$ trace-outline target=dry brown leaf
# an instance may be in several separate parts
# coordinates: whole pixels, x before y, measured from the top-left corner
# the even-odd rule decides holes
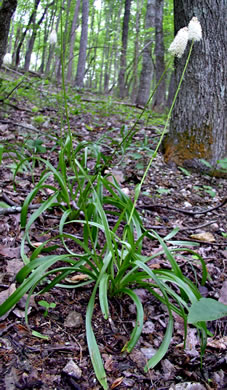
[[[78,282],[80,281],[89,279],[89,276],[85,274],[78,274],[73,276],[70,278],[66,278],[71,282]]]
[[[0,255],[4,257],[6,257],[10,259],[14,258],[19,257],[20,253],[20,247],[13,248],[9,247],[0,246]]]
[[[227,305],[227,281],[226,279],[223,283],[222,287],[220,291],[220,293],[219,302],[220,302]]]
[[[113,383],[112,382],[111,389],[113,389],[120,385],[122,382],[124,378],[125,377],[121,377],[117,378]]]
[[[200,232],[202,233],[194,234],[190,235],[191,238],[194,239],[211,243],[211,242],[215,242],[215,239],[212,233],[208,232]]]
[[[225,350],[227,349],[227,336],[224,336],[218,340],[216,339],[208,339],[207,346],[211,347],[216,349]]]
[[[16,284],[14,283],[12,284],[11,284],[9,288],[5,290],[3,290],[0,294],[0,304],[2,304],[16,289]],[[2,321],[6,318],[7,318],[10,312],[11,311],[12,311],[15,306],[13,306],[9,311],[0,317],[1,322]]]

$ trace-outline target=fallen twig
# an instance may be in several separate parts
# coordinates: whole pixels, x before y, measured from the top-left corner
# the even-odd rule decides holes
[[[0,208],[0,215],[7,215],[12,214],[21,213],[22,207],[23,206],[11,206],[13,207],[5,208]],[[40,204],[33,204],[28,207],[28,210],[31,210],[36,209],[40,207]]]
[[[189,215],[201,214],[205,214],[212,211],[217,209],[223,206],[227,203],[227,198],[225,198],[221,203],[216,206],[213,207],[203,211],[191,211],[183,209],[180,209],[166,205],[156,204],[152,205],[148,205],[144,204],[141,206],[140,206],[136,208],[152,210],[156,208],[164,208],[182,213]]]

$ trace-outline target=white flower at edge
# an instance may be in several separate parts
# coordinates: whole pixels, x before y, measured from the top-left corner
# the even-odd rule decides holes
[[[12,63],[12,54],[10,53],[6,53],[3,58],[3,64],[6,65],[11,65]]]
[[[188,42],[188,27],[183,27],[178,31],[176,36],[175,37],[168,50],[171,54],[176,56],[179,58],[181,58],[184,52]]]
[[[202,38],[202,29],[199,21],[197,17],[193,17],[189,23],[188,26],[188,38],[189,40],[200,41]]]
[[[53,45],[57,43],[57,34],[55,30],[54,30],[50,33],[49,38],[49,42],[52,46]]]

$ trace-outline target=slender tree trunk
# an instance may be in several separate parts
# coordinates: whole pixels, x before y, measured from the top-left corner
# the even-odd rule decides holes
[[[72,24],[70,38],[69,57],[68,67],[67,70],[67,74],[66,78],[69,83],[72,79],[73,60],[74,56],[74,48],[76,35],[76,31],[78,20],[79,11],[80,7],[80,0],[77,0],[76,3],[73,19]]]
[[[102,11],[100,9],[100,11],[97,22],[97,33],[95,34],[94,45],[94,49],[93,53],[94,63],[97,63],[97,52],[99,35],[101,28],[102,15]],[[92,88],[96,88],[98,83],[98,78],[96,72],[96,68],[97,67],[93,66],[91,72],[90,70],[89,80],[90,78],[89,84],[91,87]]]
[[[150,31],[146,35],[145,43],[145,47],[143,51],[143,59],[142,70],[140,76],[139,90],[137,96],[136,103],[144,106],[147,102],[149,98],[152,78],[154,69],[152,59],[152,44]],[[145,29],[149,29],[155,25],[155,0],[148,0],[147,3],[146,17],[145,24]]]
[[[111,55],[111,59],[113,62],[113,74],[112,85],[109,90],[110,92],[114,88],[117,82],[117,76],[119,72],[119,64],[118,55],[119,57],[118,50],[118,43],[120,36],[121,29],[120,22],[120,16],[122,12],[123,3],[121,1],[120,3],[117,12],[115,12],[114,16],[111,23],[113,31],[113,38],[112,36],[113,42],[111,52],[110,57]]]
[[[105,13],[105,24],[106,28],[105,39],[105,46],[103,50],[104,52],[104,93],[107,94],[109,89],[109,80],[110,76],[109,71],[110,51],[110,25],[109,21],[111,20],[111,6],[108,6]]]
[[[71,4],[71,0],[67,0],[67,6],[66,13],[65,26],[63,34],[63,39],[62,50],[63,60],[65,64],[65,56],[67,40],[68,30],[69,20],[70,8]],[[60,55],[60,60],[58,63],[58,65],[56,73],[56,79],[60,81],[61,77],[62,65],[61,56],[61,52]]]
[[[46,58],[47,44],[49,29],[51,22],[51,21],[53,17],[54,10],[52,8],[52,12],[50,18],[48,17],[48,13],[47,15],[45,23],[43,39],[43,43],[42,56],[41,64],[39,69],[40,73],[44,73],[45,59]]]
[[[32,23],[34,22],[38,6],[41,0],[35,0],[34,7],[29,19],[28,23],[23,33],[20,41],[17,48],[16,53],[16,66],[18,66],[20,61],[20,51],[22,47],[25,37]]]
[[[32,24],[33,22],[32,34],[28,44],[28,48],[26,52],[25,59],[25,65],[24,67],[27,72],[29,69],[30,64],[31,56],[33,49],[39,26],[41,25],[45,17],[49,6],[50,6],[54,3],[53,2],[48,5],[45,8],[41,17],[37,23],[36,20],[36,15],[37,9],[35,13],[34,11],[33,17]]]
[[[21,27],[22,26],[18,25],[17,30],[15,36],[15,38],[13,48],[12,63],[15,64],[16,54],[16,49],[18,45],[20,39],[21,33]]]
[[[7,42],[10,26],[11,17],[16,9],[17,5],[17,0],[3,0],[3,2],[1,2],[0,11],[0,67],[1,67],[4,54],[7,46]]]
[[[51,64],[54,54],[55,49],[55,45],[50,45],[49,43],[49,53],[46,66],[45,73],[47,75],[51,74],[50,73]],[[61,10],[60,12],[57,19],[56,26],[55,30],[57,34],[57,32],[59,27],[61,16]]]
[[[163,14],[164,0],[156,0],[155,24],[155,55],[156,59],[155,66],[155,73],[156,85],[163,74],[165,68],[164,53],[163,25]],[[164,108],[166,99],[165,96],[166,92],[165,79],[163,79],[161,83],[160,83],[153,100],[153,109],[158,112],[162,112]]]
[[[136,33],[134,49],[133,69],[133,81],[131,97],[132,103],[136,103],[136,98],[138,91],[138,72],[139,52],[139,44],[140,30],[140,26],[141,12],[143,5],[143,1],[139,0],[137,0],[137,6],[136,23],[135,30],[136,28]]]
[[[75,84],[75,85],[79,87],[83,87],[85,70],[86,60],[87,43],[88,37],[88,25],[89,5],[89,0],[82,0],[82,28],[80,42],[80,46],[78,62],[77,69]]]
[[[225,0],[214,1],[212,0],[174,0],[175,14],[175,24],[176,30],[188,24],[193,16],[197,16],[202,26],[203,36],[202,41],[194,43],[188,67],[186,71],[183,83],[175,105],[171,120],[169,134],[165,142],[165,160],[168,162],[175,162],[176,164],[202,171],[206,171],[207,167],[201,162],[201,158],[207,160],[214,168],[218,160],[223,159],[227,157],[227,143],[226,116],[227,98],[225,86],[227,77],[226,56],[225,15],[226,4]],[[176,82],[178,85],[186,59],[187,53],[185,53],[182,58],[176,60],[175,64]],[[212,173],[217,175],[220,173],[215,171]]]
[[[15,26],[14,15],[16,14],[13,14],[11,20],[11,26],[8,39],[7,50],[6,48],[7,53],[11,53],[12,51],[12,43],[14,35]]]
[[[123,21],[122,36],[122,44],[120,62],[120,69],[118,79],[119,96],[120,98],[124,98],[126,94],[125,83],[126,62],[127,47],[128,39],[129,22],[130,16],[131,0],[125,0],[125,8]]]

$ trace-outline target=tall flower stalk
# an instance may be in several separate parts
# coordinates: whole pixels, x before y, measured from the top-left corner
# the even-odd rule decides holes
[[[135,193],[134,201],[129,220],[128,225],[131,223],[132,217],[136,207],[136,204],[140,194],[142,186],[153,161],[157,154],[159,148],[162,142],[168,126],[177,97],[179,93],[184,77],[191,55],[194,43],[194,41],[199,41],[202,37],[202,31],[201,26],[197,18],[193,17],[188,26],[180,29],[170,46],[169,50],[171,53],[179,58],[181,58],[186,48],[189,39],[192,40],[186,62],[176,91],[174,96],[173,101],[169,110],[165,125],[158,143],[154,152],[149,162],[141,180],[141,181],[137,187]]]

